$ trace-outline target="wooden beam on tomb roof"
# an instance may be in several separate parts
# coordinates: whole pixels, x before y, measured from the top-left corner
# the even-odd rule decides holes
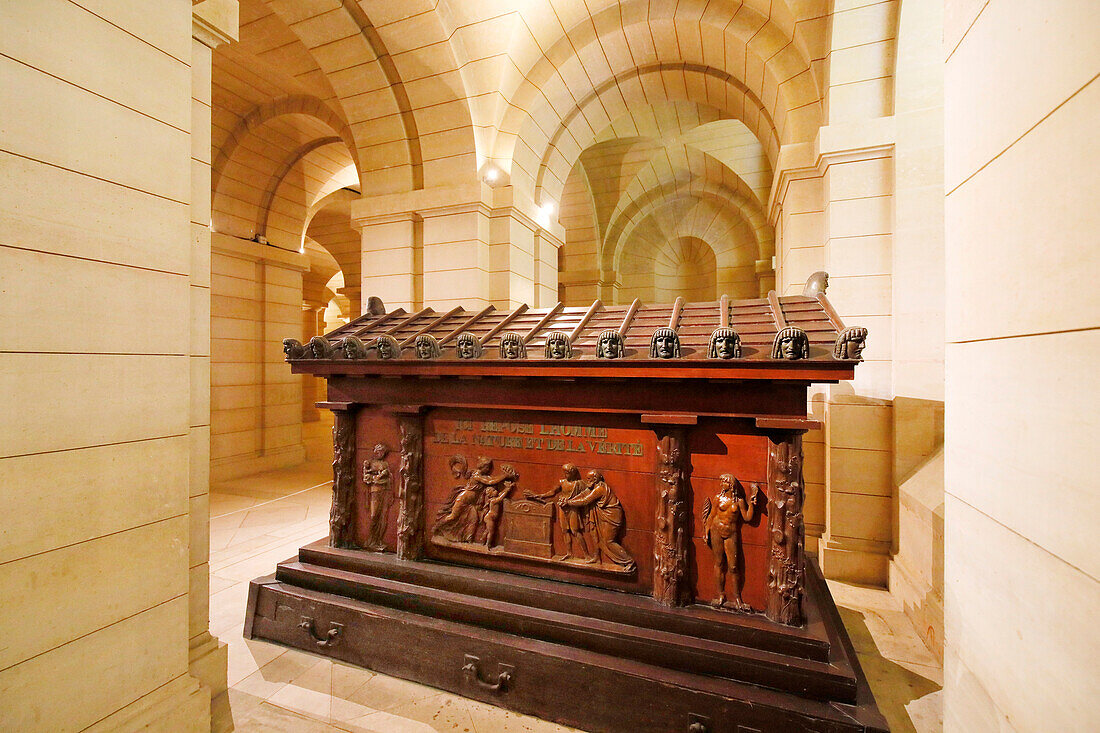
[[[407,312],[402,308],[398,308],[393,311],[381,315],[376,319],[356,328],[352,335],[357,337],[366,333],[370,330],[376,328],[383,323],[394,318],[405,314]],[[333,330],[333,334],[346,330],[350,330],[352,326],[362,321],[363,315],[361,317],[339,329]]]
[[[618,330],[618,333],[624,338],[629,327],[640,307],[641,303],[640,298],[635,298],[628,309]]]
[[[674,302],[669,322],[668,328],[674,331],[678,329],[685,302],[683,296],[678,296]]]
[[[821,305],[831,324],[836,330],[838,334],[844,330],[844,325],[841,318],[824,293],[820,293],[815,297]]]
[[[556,305],[545,314],[528,332],[522,339],[524,344],[529,343],[544,326],[548,323],[562,310],[564,306],[563,302],[559,301]]]
[[[456,306],[449,311],[432,320],[431,322],[408,337],[401,342],[400,346],[404,348],[414,343],[419,336],[429,332],[434,328],[452,316],[460,312],[465,312],[461,306]]]
[[[587,324],[591,319],[603,306],[602,302],[597,298],[591,305],[581,319],[569,334],[568,339],[571,344],[575,342]]]
[[[721,297],[719,306],[720,310],[719,327],[722,328],[729,328],[729,298],[727,294],[723,294]]]
[[[780,331],[788,325],[783,314],[782,308],[775,290],[770,290],[767,296],[768,302],[772,316],[774,320],[777,332]]]
[[[504,317],[499,323],[494,326],[480,339],[483,346],[505,328],[509,324],[527,311],[529,307],[525,302],[516,309]]]
[[[489,313],[496,310],[495,306],[489,305],[466,320],[456,328],[449,332],[438,341],[441,347],[450,341],[466,330],[477,321]]]
[[[416,320],[422,316],[434,313],[434,309],[430,308],[425,308],[403,319],[397,323],[391,326],[380,334],[378,335],[391,335]]]

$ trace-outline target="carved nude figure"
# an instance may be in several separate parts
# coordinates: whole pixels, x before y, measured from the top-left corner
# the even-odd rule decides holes
[[[585,488],[578,469],[574,464],[564,464],[562,468],[563,476],[554,488],[543,494],[535,494],[529,491],[524,492],[525,498],[544,504],[554,501],[556,519],[562,532],[566,551],[552,559],[560,560],[578,557],[594,564],[597,560],[594,550],[590,549],[585,532],[587,517],[584,508],[570,506],[567,502],[582,494]]]
[[[373,448],[373,458],[364,463],[363,478],[369,504],[369,525],[367,536],[366,548],[375,551],[385,551],[384,538],[387,521],[387,514],[392,498],[392,478],[389,465],[386,459],[390,449],[384,444],[380,443]]]
[[[717,594],[714,605],[721,608],[727,601],[725,590],[727,574],[731,577],[733,601],[731,605],[737,611],[749,611],[753,610],[741,598],[741,574],[739,566],[742,523],[753,521],[756,501],[759,494],[759,486],[754,482],[750,496],[746,499],[740,483],[732,474],[724,474],[720,477],[721,487],[712,504],[711,499],[707,499],[702,511],[704,537],[714,556],[714,572]]]
[[[502,468],[503,478],[499,486],[492,485],[485,488],[483,495],[484,510],[480,522],[485,528],[484,545],[491,548],[495,543],[497,529],[501,515],[503,502],[509,498],[517,483],[519,475],[512,466],[505,464]]]
[[[624,523],[625,515],[620,502],[604,479],[602,473],[594,469],[586,474],[585,492],[575,498],[560,500],[567,507],[587,508],[590,520],[594,525],[599,557],[603,562],[617,565],[624,568],[634,568],[634,558],[616,541]]]

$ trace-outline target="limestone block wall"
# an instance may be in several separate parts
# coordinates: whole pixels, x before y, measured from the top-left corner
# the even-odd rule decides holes
[[[927,645],[938,656],[943,652],[943,551],[944,298],[945,278],[943,208],[943,64],[939,54],[929,52],[941,44],[944,8],[940,2],[902,3],[898,24],[895,97],[896,140],[894,153],[895,203],[892,259],[878,265],[891,271],[894,340],[892,346],[894,527],[888,587],[904,608]]]
[[[304,255],[217,233],[213,234],[211,336],[211,473],[215,480],[301,463],[305,455],[302,443],[302,377],[291,373],[281,349],[281,339],[303,336],[302,307],[302,274],[310,265]]]
[[[208,247],[202,238],[203,180],[209,111],[203,109],[203,79],[209,76],[209,57],[193,45],[192,4],[180,0],[152,5],[97,3],[93,9],[63,0],[0,6],[0,86],[6,91],[0,148],[0,339],[0,388],[7,416],[0,431],[0,506],[6,519],[0,539],[0,636],[0,730],[135,730],[152,723],[178,731],[209,731],[211,687],[217,677],[217,645],[206,631],[206,589],[195,580],[205,561],[206,318],[205,296]],[[196,36],[214,44],[232,19],[235,2],[197,6]]]
[[[1040,4],[994,0],[986,4],[948,3],[944,23],[945,82],[946,294],[945,678],[944,721],[946,730],[1095,730],[1100,724],[1096,698],[1100,685],[1100,637],[1094,630],[1100,607],[1100,560],[1094,541],[1100,508],[1094,459],[1100,428],[1095,407],[1100,265],[1097,168],[1100,150],[1095,131],[1100,109],[1099,5],[1082,0]]]

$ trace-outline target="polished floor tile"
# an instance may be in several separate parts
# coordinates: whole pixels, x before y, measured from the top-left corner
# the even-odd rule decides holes
[[[566,733],[573,729],[470,700],[417,683],[380,674],[266,642],[245,640],[242,635],[249,580],[273,572],[277,563],[295,555],[299,547],[327,535],[332,465],[325,461],[218,483],[211,488],[210,631],[228,644],[228,696],[215,702],[217,709],[231,716],[236,730],[248,733],[261,731],[363,733],[428,733],[445,730],[455,733]],[[880,708],[895,733],[931,733],[942,730],[942,668],[921,641],[893,597],[885,590],[828,582]]]

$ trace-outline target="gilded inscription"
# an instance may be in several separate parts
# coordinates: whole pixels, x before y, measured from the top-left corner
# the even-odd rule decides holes
[[[608,440],[608,430],[602,427],[590,426],[489,421],[455,420],[449,424],[439,421],[450,429],[435,429],[429,441],[435,444],[464,445],[484,448],[537,450],[579,454],[644,456],[644,445],[640,442],[623,442]]]

